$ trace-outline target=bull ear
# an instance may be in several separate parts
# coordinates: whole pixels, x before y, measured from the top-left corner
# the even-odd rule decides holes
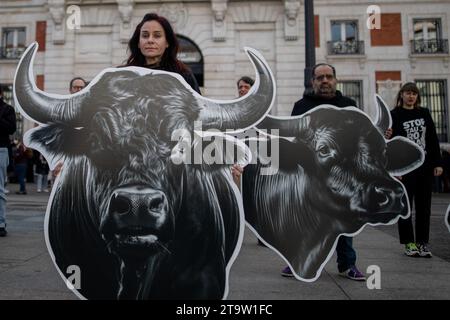
[[[387,164],[386,168],[392,175],[397,176],[401,176],[406,174],[416,169],[423,164],[425,156],[423,150],[417,145],[406,138],[402,137],[395,137],[387,142],[386,151]]]
[[[259,163],[263,165],[264,173],[268,175],[275,174],[279,171],[282,172],[289,172],[298,170],[299,167],[309,170],[314,167],[315,162],[313,153],[310,149],[304,142],[292,139],[273,137],[264,141],[259,140],[257,145],[251,146],[251,140],[248,144],[254,157],[257,157]]]
[[[26,136],[26,144],[35,149],[41,152],[50,163],[51,167],[54,164],[52,159],[58,159],[65,155],[77,155],[84,154],[85,152],[87,137],[86,130],[80,129],[75,129],[67,126],[63,126],[56,124],[50,124],[52,125],[41,126],[28,132]]]

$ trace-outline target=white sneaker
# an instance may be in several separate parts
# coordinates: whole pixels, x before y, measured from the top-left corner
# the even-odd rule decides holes
[[[427,245],[423,244],[418,244],[417,246],[419,250],[419,256],[422,257],[431,258],[432,256],[432,254],[430,250],[428,249]]]
[[[41,189],[37,189],[37,192],[40,193],[43,191]]]

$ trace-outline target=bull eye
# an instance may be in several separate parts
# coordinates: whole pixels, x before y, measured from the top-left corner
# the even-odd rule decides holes
[[[322,145],[318,147],[317,151],[320,157],[329,157],[331,155],[331,151],[329,147],[325,145]]]

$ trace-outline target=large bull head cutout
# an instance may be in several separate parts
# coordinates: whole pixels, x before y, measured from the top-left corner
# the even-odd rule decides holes
[[[63,170],[51,195],[45,221],[45,232],[48,249],[57,268],[64,279],[71,275],[66,272],[76,265],[81,271],[81,286],[73,289],[80,298],[99,299],[221,299],[227,296],[229,270],[240,249],[244,227],[244,216],[240,194],[231,177],[230,168],[233,163],[247,164],[250,154],[243,143],[224,133],[228,129],[240,132],[260,122],[269,111],[275,96],[275,81],[267,64],[260,54],[252,49],[245,49],[256,70],[256,83],[247,96],[232,101],[218,101],[207,99],[194,92],[181,76],[171,73],[134,67],[106,69],[94,78],[85,89],[75,94],[65,96],[46,93],[38,89],[34,82],[32,67],[37,47],[36,42],[26,50],[19,64],[14,81],[14,98],[23,115],[41,125],[26,133],[25,143],[40,151],[49,161],[53,168],[59,160],[63,162]],[[225,163],[185,163],[187,148],[200,145],[200,151],[208,151],[222,159],[230,159]],[[215,129],[216,133],[207,135],[210,144],[203,146],[198,137],[206,137],[195,130],[195,121],[201,121],[203,129]],[[237,148],[238,153],[227,154]]]

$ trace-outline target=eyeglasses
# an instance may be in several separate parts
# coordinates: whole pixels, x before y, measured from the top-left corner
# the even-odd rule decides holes
[[[326,75],[313,76],[314,81],[315,80],[322,81],[325,79],[329,80],[333,80],[335,78],[334,75],[330,74],[324,74]]]

